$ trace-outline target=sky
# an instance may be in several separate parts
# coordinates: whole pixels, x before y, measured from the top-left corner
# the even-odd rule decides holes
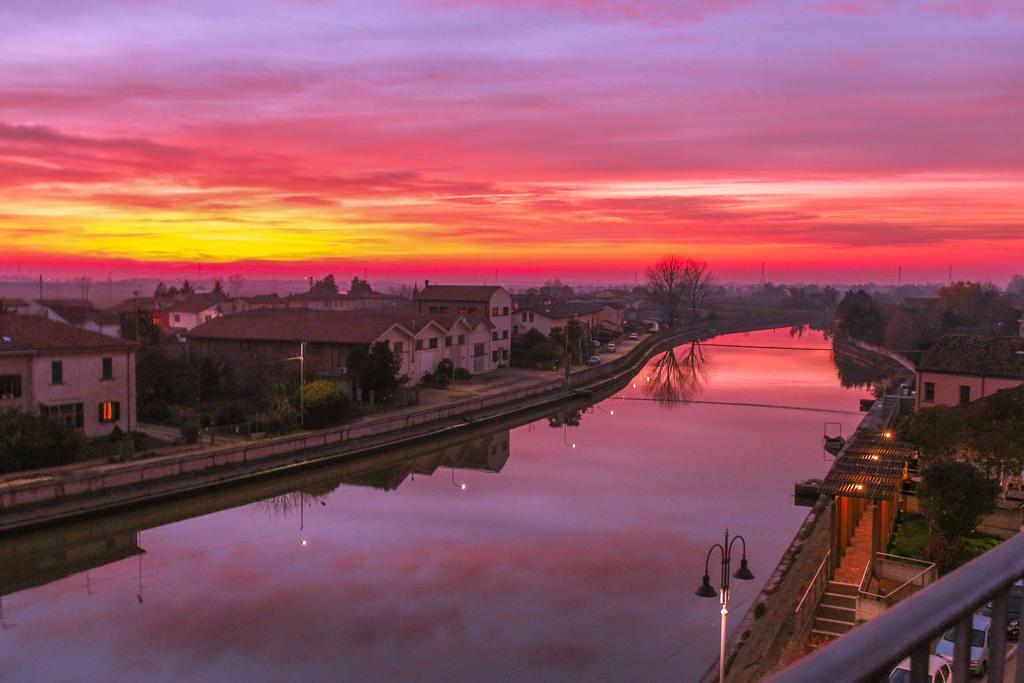
[[[957,277],[1006,281],[1024,259],[1024,2],[1007,0],[377,0],[371,3],[327,0],[2,0],[0,15],[0,273],[131,276],[184,273],[305,274],[329,271],[385,277],[586,278],[631,280],[666,252],[706,259],[722,280],[757,281],[761,268],[775,281],[897,281],[942,281],[952,266]]]

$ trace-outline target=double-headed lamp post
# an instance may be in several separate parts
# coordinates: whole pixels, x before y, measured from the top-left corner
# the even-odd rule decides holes
[[[739,580],[753,580],[754,576],[748,566],[746,555],[745,540],[742,536],[737,535],[731,539],[727,528],[723,544],[716,543],[708,551],[702,583],[695,593],[699,597],[710,598],[719,597],[721,608],[721,624],[719,670],[719,682],[724,683],[725,677],[728,604],[730,588],[730,569],[732,546],[737,540],[741,541],[743,553],[739,569],[732,576]],[[709,566],[711,554],[717,547],[721,554],[720,592],[716,592],[710,583]]]

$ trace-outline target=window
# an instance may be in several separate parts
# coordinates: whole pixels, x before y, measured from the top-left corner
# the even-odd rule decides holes
[[[448,347],[452,346],[453,337],[451,336],[446,336],[445,339],[445,346]]]
[[[525,311],[521,313],[521,321],[523,322],[527,322],[527,311],[526,313]]]
[[[495,307],[492,307],[492,316],[496,316],[499,315],[499,309],[496,305]]]
[[[399,354],[403,353],[403,342],[397,341],[392,343],[393,351],[394,354]]]
[[[535,313],[531,312],[529,314],[529,322],[534,322],[534,314]]]
[[[965,404],[971,402],[971,391],[970,386],[964,385],[959,386],[959,399],[960,404]]]
[[[173,317],[174,322],[180,322],[180,314],[174,314]]]
[[[499,332],[496,330],[492,332],[492,341],[497,341],[499,338]]]
[[[457,344],[460,345],[464,345],[465,343],[465,335],[458,335],[457,340]]]
[[[503,349],[502,348],[501,353],[502,360],[508,360],[509,356],[509,350],[507,349]]]
[[[0,375],[0,400],[5,399],[14,399],[22,397],[21,375]]]
[[[420,351],[424,349],[424,341],[421,339],[417,339],[415,342],[415,350]]]
[[[502,333],[502,339],[508,339],[509,337],[509,331],[507,330],[503,330]]]
[[[429,339],[429,348],[434,349],[438,348],[439,339],[437,337],[433,337]]]
[[[935,401],[935,384],[932,382],[924,382],[924,400],[930,402]]]
[[[104,357],[102,360],[102,380],[113,380],[113,365],[111,357]]]
[[[474,357],[483,357],[485,354],[485,344],[479,343],[474,345]]]
[[[509,315],[509,307],[505,306],[506,307],[502,307],[502,315],[505,316]]]
[[[77,403],[73,404],[64,404],[51,406],[40,404],[40,412],[42,416],[54,418],[66,427],[74,429],[81,429],[84,425],[84,412],[82,403]]]
[[[500,356],[500,352],[497,350],[493,351],[492,352],[492,360],[493,362],[497,362],[499,360]]]
[[[104,401],[99,404],[99,422],[102,424],[108,424],[116,422],[120,419],[120,406],[119,402],[113,401]]]
[[[429,306],[428,310],[430,314],[441,314],[448,313],[450,307],[446,306]]]
[[[62,361],[56,360],[51,362],[51,384],[56,385],[63,384],[63,368]]]

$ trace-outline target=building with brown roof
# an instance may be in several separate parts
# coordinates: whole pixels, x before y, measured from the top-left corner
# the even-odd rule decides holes
[[[425,287],[414,297],[419,314],[436,315],[454,315],[467,317],[480,316],[486,317],[494,326],[491,342],[491,363],[500,367],[508,364],[511,348],[512,324],[512,300],[508,292],[502,286],[456,285],[432,285],[426,280]]]
[[[136,405],[135,344],[52,320],[43,316],[0,313],[0,410],[12,408],[56,417],[69,426],[81,430],[90,438],[105,436],[117,427],[126,432],[134,429]]]
[[[52,320],[69,324],[79,328],[112,337],[121,337],[120,317],[116,312],[98,309],[91,301],[84,299],[39,299],[35,301],[36,311]]]
[[[603,331],[610,334],[618,334],[622,332],[624,324],[624,312],[619,308],[603,302],[579,303],[552,302],[547,304],[537,304],[516,312],[513,317],[513,329],[516,334],[522,334],[535,329],[548,336],[555,327],[565,329],[571,320],[576,319],[586,327],[593,336]]]
[[[353,349],[383,342],[400,358],[402,370],[415,383],[427,372],[433,373],[442,359],[449,359],[458,367],[473,373],[487,372],[497,366],[491,359],[493,325],[486,318],[478,317],[420,315],[413,312],[389,313],[370,311],[324,311],[300,308],[254,310],[235,315],[218,317],[186,333],[190,351],[202,357],[213,357],[224,361],[243,374],[256,372],[299,354],[301,345],[308,377],[342,378],[348,374],[348,357]]]
[[[1003,389],[1013,388],[1024,384],[1024,337],[997,337],[993,338],[961,334],[951,334],[944,336],[927,351],[917,368],[917,408],[958,405],[982,398]]]

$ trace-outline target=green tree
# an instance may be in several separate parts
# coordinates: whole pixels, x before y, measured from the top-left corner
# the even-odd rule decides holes
[[[338,293],[338,289],[335,278],[333,274],[329,274],[321,279],[315,280],[311,288],[311,290],[315,292]]]
[[[180,289],[180,293],[183,295],[191,295],[195,293],[194,287],[187,278],[183,283]]]
[[[302,392],[303,403],[305,412],[304,421],[306,427],[312,429],[319,429],[341,423],[349,417],[351,409],[351,404],[341,386],[330,380],[315,380],[304,385]]]
[[[84,440],[79,432],[65,426],[56,419],[33,415],[16,409],[8,409],[0,414],[0,472],[8,472],[55,466],[74,462],[78,459]]]
[[[961,450],[964,440],[966,425],[962,411],[957,407],[936,406],[912,413],[902,424],[899,430],[900,437],[918,448],[926,461],[948,458]]]
[[[213,295],[220,296],[225,296],[225,293],[222,280],[218,277],[214,282],[214,286],[212,291]]]
[[[970,429],[964,441],[969,455],[979,467],[994,477],[1015,476],[1024,471],[1024,397],[1024,387],[1001,391],[965,406],[958,407]]]
[[[947,566],[957,554],[967,538],[975,529],[983,517],[994,510],[1000,489],[999,481],[988,476],[972,463],[949,459],[933,462],[925,468],[917,494],[923,515],[928,519],[931,529],[940,537],[939,542],[930,544],[929,554],[931,560]]]
[[[358,296],[372,293],[372,289],[368,281],[361,279],[357,276],[352,279],[351,285],[348,293],[352,296]]]
[[[452,360],[448,359],[442,359],[438,364],[434,374],[434,381],[443,384],[447,384],[454,379],[455,371],[455,366]]]
[[[845,335],[868,342],[878,344],[883,342],[883,332],[882,313],[878,305],[868,293],[862,289],[855,292],[848,292],[840,302],[836,310],[835,331],[837,335]]]
[[[369,396],[371,391],[378,400],[385,401],[390,400],[394,393],[407,379],[401,376],[401,360],[392,352],[387,343],[381,342],[376,342],[370,348],[366,366],[363,370],[361,380],[361,386],[365,396]]]

